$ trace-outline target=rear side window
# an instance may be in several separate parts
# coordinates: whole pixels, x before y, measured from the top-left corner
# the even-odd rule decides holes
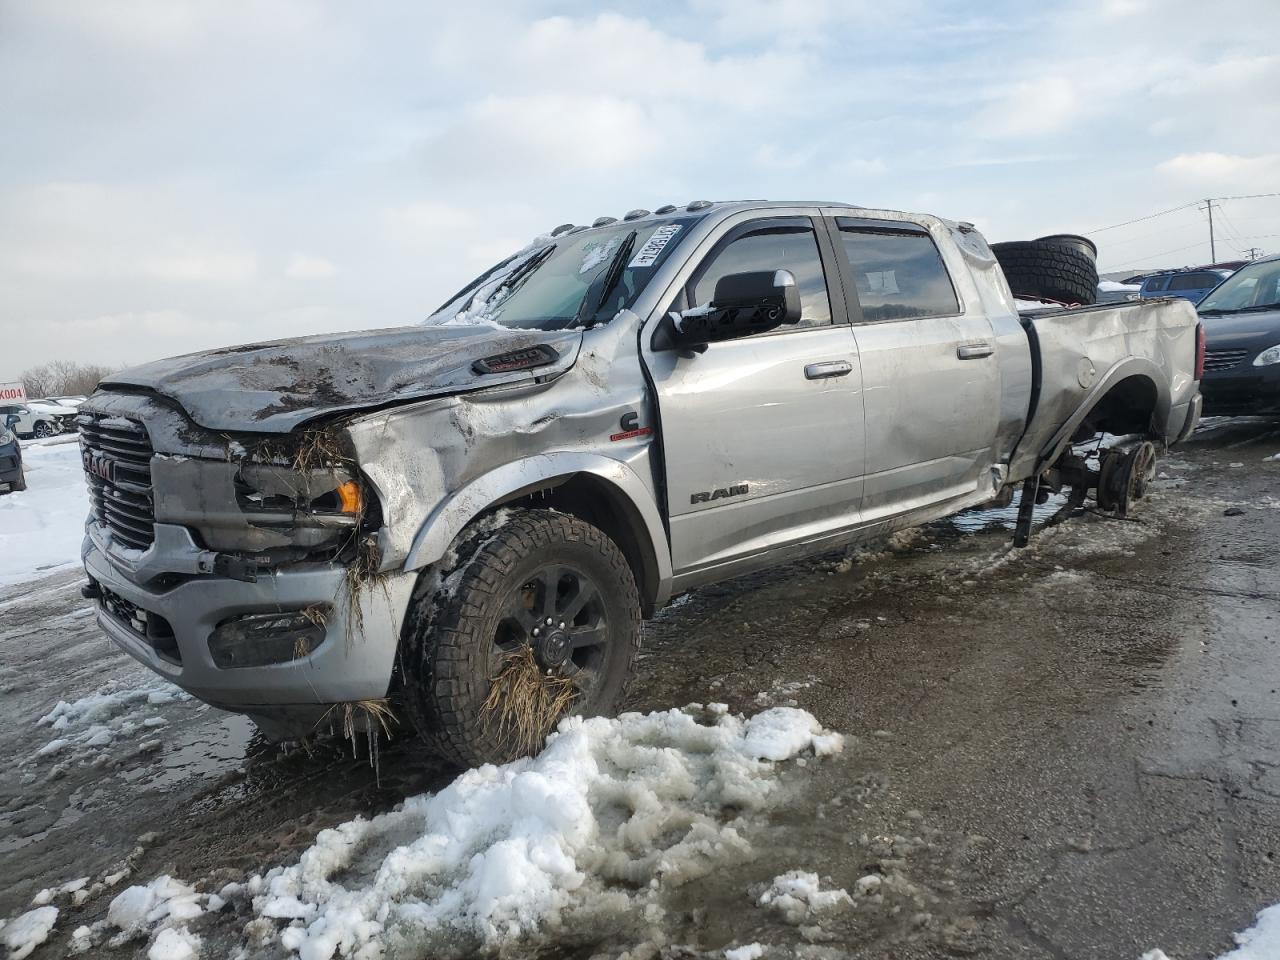
[[[1144,284],[1144,292],[1151,292],[1164,290],[1165,286],[1168,281],[1168,277],[1158,277],[1156,278],[1149,278]]]
[[[872,227],[849,227],[841,223],[840,230],[842,245],[852,272],[864,321],[878,321],[952,315],[959,313],[959,306],[953,286],[937,248],[928,234],[887,224],[884,229]]]
[[[1169,291],[1203,289],[1217,285],[1219,278],[1215,275],[1203,273],[1194,273],[1175,276],[1171,278],[1168,287]]]
[[[788,270],[794,275],[801,299],[802,319],[797,326],[774,332],[784,332],[800,328],[830,325],[832,317],[825,276],[813,228],[784,225],[773,226],[763,225],[733,240],[712,256],[692,283],[690,292],[693,305],[704,305],[712,300],[716,285],[720,278],[737,273]]]

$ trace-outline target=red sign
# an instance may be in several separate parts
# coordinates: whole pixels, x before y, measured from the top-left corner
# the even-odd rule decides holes
[[[19,382],[8,382],[4,383],[0,383],[0,403],[11,402],[21,402],[27,399],[23,383]]]

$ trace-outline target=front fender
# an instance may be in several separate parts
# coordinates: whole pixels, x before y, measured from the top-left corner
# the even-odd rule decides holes
[[[671,561],[664,525],[651,492],[639,475],[626,462],[590,453],[567,451],[534,456],[503,465],[475,479],[446,498],[435,508],[418,530],[403,566],[406,571],[417,570],[439,561],[462,530],[489,507],[519,494],[553,486],[575,474],[590,474],[610,485],[639,519],[649,541],[640,548],[648,551],[658,575],[657,605],[664,603],[670,594],[672,574]]]

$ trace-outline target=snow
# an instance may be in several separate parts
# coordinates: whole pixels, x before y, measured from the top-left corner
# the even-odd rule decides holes
[[[162,718],[149,715],[153,708],[172,702],[190,700],[190,695],[166,681],[154,681],[139,687],[120,686],[118,682],[109,683],[91,694],[71,702],[60,701],[46,714],[37,720],[37,725],[49,727],[58,736],[35,752],[41,758],[70,750],[73,755],[82,755],[99,751],[120,740],[128,740],[141,731],[151,732],[167,722]]]
[[[58,436],[51,441],[23,443],[22,448],[27,485],[27,491],[0,494],[0,589],[37,579],[52,571],[78,565],[85,521],[89,507],[79,449],[74,437]]]
[[[176,929],[170,925],[195,919],[205,911],[199,901],[207,895],[197,894],[193,888],[167,875],[161,875],[146,885],[130,886],[113,899],[108,907],[106,923],[119,931],[110,944],[115,946],[144,935],[157,926],[162,927],[147,956],[152,960],[183,960],[197,955],[201,941],[184,927]]]
[[[1141,289],[1141,284],[1126,284],[1114,281],[1107,280],[1103,280],[1098,283],[1097,288],[1100,292],[1115,292],[1138,293]]]
[[[584,255],[578,271],[580,275],[587,273],[611,259],[624,239],[620,236],[615,236],[604,242],[596,242],[588,245],[584,250]]]
[[[59,913],[58,908],[50,906],[42,906],[25,913],[7,923],[0,932],[7,947],[9,960],[23,960],[48,939]]]
[[[712,872],[718,864],[751,853],[741,831],[745,818],[768,807],[778,789],[776,762],[840,749],[840,736],[826,731],[805,711],[779,706],[750,718],[675,710],[615,718],[566,718],[537,757],[467,771],[437,794],[411,797],[395,810],[368,820],[360,818],[322,832],[297,863],[251,879],[247,885],[257,916],[291,922],[279,935],[281,945],[306,960],[375,955],[390,938],[423,954],[460,949],[459,938],[487,949],[526,940],[543,928],[563,929],[594,915],[628,913],[661,917],[660,891]]]
[[[147,953],[148,960],[191,960],[199,954],[201,939],[190,932],[185,926],[181,928],[166,928],[161,931]]]
[[[852,904],[852,899],[844,889],[822,891],[817,874],[798,870],[794,870],[774,878],[771,885],[759,898],[759,904],[780,912],[789,923],[799,924],[815,913],[828,911],[842,905]]]
[[[730,949],[724,951],[725,960],[757,960],[764,955],[764,949],[762,945],[757,942]]]
[[[557,241],[548,235],[540,235],[513,256],[501,268],[494,271],[480,286],[461,297],[455,298],[423,321],[422,325],[477,325],[502,328],[495,318],[506,295],[498,291],[504,280],[533,256]]]
[[[1234,935],[1237,946],[1234,950],[1220,956],[1216,960],[1276,960],[1280,955],[1280,903],[1262,910],[1256,916],[1256,924],[1245,931]],[[1174,960],[1159,949],[1154,949],[1143,954],[1140,960]]]

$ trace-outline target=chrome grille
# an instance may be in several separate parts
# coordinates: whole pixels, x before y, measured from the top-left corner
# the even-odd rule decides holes
[[[1209,371],[1216,371],[1229,369],[1239,364],[1249,355],[1250,351],[1246,349],[1232,349],[1230,350],[1208,350],[1205,354],[1204,370]]]
[[[131,548],[144,550],[154,542],[154,512],[151,477],[152,447],[144,426],[134,420],[83,413],[76,418],[93,517],[109,528],[117,541]]]

